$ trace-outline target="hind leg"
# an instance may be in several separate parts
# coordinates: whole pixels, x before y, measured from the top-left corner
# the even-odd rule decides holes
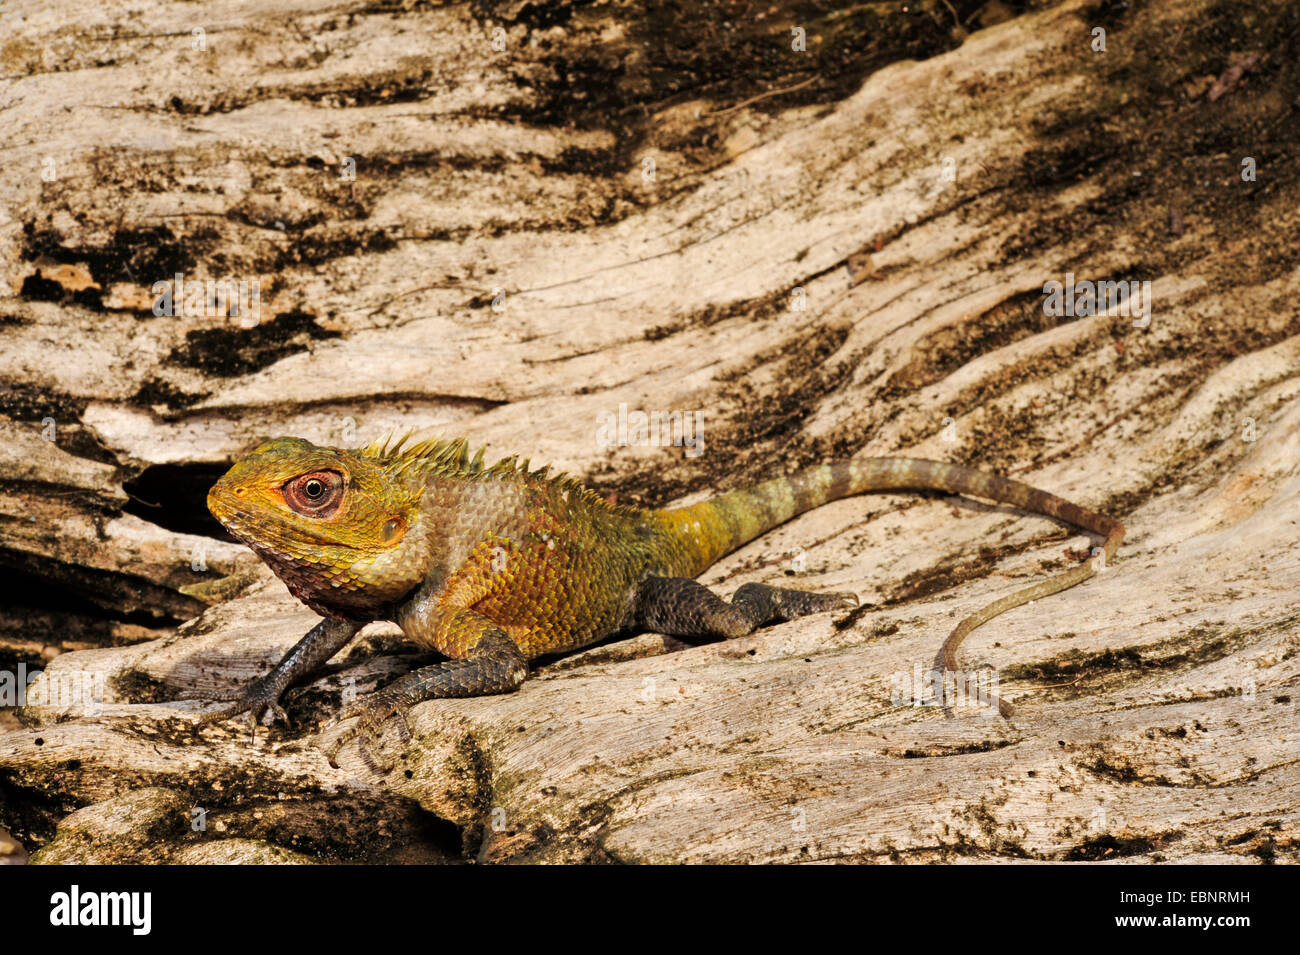
[[[856,595],[849,593],[822,594],[776,587],[759,583],[749,583],[742,586],[729,603],[694,580],[686,578],[651,577],[644,581],[637,594],[636,621],[641,627],[674,636],[695,637],[733,638],[747,635],[762,626],[820,612],[849,609],[857,605]]]

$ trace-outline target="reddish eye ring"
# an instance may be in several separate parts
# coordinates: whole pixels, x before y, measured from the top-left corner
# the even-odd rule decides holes
[[[302,516],[323,519],[331,518],[338,510],[342,500],[345,482],[342,473],[330,470],[322,470],[296,476],[285,483],[281,489],[283,498],[288,507]]]

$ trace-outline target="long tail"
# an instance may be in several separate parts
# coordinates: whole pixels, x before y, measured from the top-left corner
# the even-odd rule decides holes
[[[694,505],[656,512],[677,545],[672,573],[695,577],[723,556],[791,518],[830,501],[870,491],[905,490],[934,490],[988,499],[1061,520],[1103,536],[1101,562],[1109,562],[1122,541],[1125,529],[1118,521],[1021,482],[950,463],[908,458],[860,458],[811,467],[790,477],[770,480],[748,489],[731,492]],[[1010,609],[1074,586],[1097,573],[1099,558],[1095,556],[1076,567],[993,602],[961,621],[945,640],[936,659],[937,670],[957,671],[956,650],[964,638],[981,624]],[[998,700],[999,711],[1006,717],[1015,712],[1009,703]]]

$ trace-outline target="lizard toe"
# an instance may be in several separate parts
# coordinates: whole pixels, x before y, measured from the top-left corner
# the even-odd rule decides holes
[[[841,599],[841,606],[836,609],[845,610],[851,610],[857,608],[860,604],[860,599],[856,593],[846,592],[838,595]]]
[[[207,726],[224,721],[238,715],[242,711],[242,707],[232,704],[200,715],[193,725],[195,730],[201,729]]]
[[[384,762],[375,754],[380,751],[384,727],[391,720],[395,718],[399,735],[403,742],[409,743],[413,737],[407,714],[409,707],[392,700],[370,698],[351,705],[339,717],[339,723],[356,718],[355,723],[341,732],[325,749],[326,758],[332,768],[338,768],[337,755],[343,746],[355,739],[358,743],[358,753],[369,769],[380,774],[387,774],[396,765],[394,761]]]
[[[848,592],[823,593],[773,588],[772,599],[779,619],[789,620],[813,614],[849,610],[859,605],[856,594]]]
[[[355,736],[355,733],[345,732],[324,747],[323,752],[331,768],[338,769],[337,754],[342,747]]]
[[[385,762],[376,754],[381,750],[378,735],[359,722],[346,729],[323,749],[330,768],[339,769],[338,754],[345,745],[356,739],[358,754],[367,767],[376,774],[385,775],[390,772],[395,764],[391,761]]]
[[[196,730],[206,726],[248,713],[252,736],[255,741],[257,723],[266,712],[272,713],[272,722],[279,721],[289,726],[287,714],[279,704],[280,687],[273,682],[261,680],[244,689],[215,699],[228,701],[225,706],[201,715],[194,725]]]
[[[200,715],[193,726],[196,730],[237,717],[245,713],[249,714],[249,720],[255,724],[259,711],[258,705],[241,696],[235,698],[226,705],[219,708]]]
[[[395,766],[395,761],[391,760],[384,762],[375,754],[379,749],[377,740],[373,740],[362,735],[358,742],[358,753],[369,769],[379,775],[388,775]]]

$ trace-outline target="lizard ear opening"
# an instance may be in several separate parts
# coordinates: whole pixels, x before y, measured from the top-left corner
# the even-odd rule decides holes
[[[386,545],[392,545],[398,543],[404,536],[406,529],[406,522],[399,516],[394,516],[386,522],[381,530],[381,536],[382,542]]]
[[[330,518],[337,512],[342,501],[345,481],[339,472],[330,469],[305,473],[286,482],[281,489],[284,500],[291,509],[302,516],[324,519]]]

